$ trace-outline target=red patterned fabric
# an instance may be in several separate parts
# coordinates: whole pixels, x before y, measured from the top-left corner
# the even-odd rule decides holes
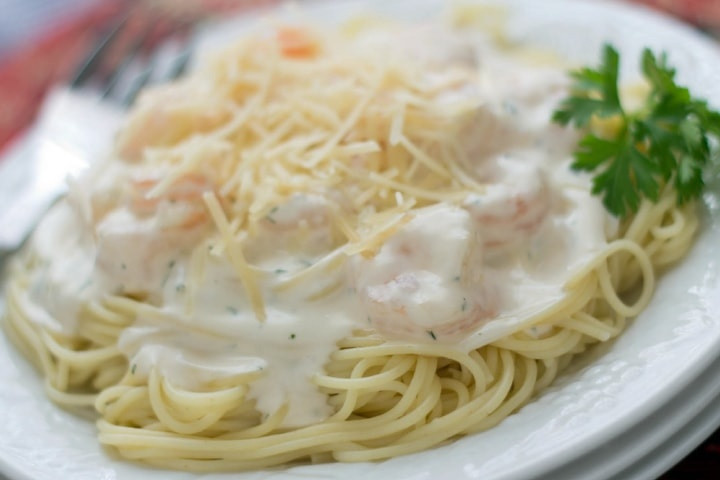
[[[125,3],[121,0],[108,0],[100,3],[90,11],[85,12],[68,23],[59,24],[38,39],[17,49],[0,63],[0,149],[31,123],[49,86],[67,78],[95,39],[95,30],[114,16]]]
[[[698,25],[709,28],[720,28],[720,0],[633,0],[638,3],[645,4],[671,13]]]
[[[32,43],[20,46],[9,56],[0,60],[0,151],[18,134],[32,123],[48,88],[52,85],[67,80],[98,38],[102,30],[108,26],[109,22],[131,6],[152,9],[184,16],[210,15],[245,9],[252,9],[276,3],[280,0],[197,0],[190,2],[171,0],[103,0],[81,15],[55,25]]]

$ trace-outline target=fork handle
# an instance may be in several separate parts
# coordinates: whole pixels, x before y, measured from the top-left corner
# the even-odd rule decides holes
[[[67,177],[76,175],[90,164],[107,154],[113,136],[120,122],[122,110],[100,103],[96,97],[66,89],[57,89],[50,94],[44,105],[38,125],[13,145],[0,165],[0,251],[13,252],[19,248],[42,216],[58,197],[66,191]]]

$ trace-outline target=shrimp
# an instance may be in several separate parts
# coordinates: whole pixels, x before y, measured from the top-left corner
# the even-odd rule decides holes
[[[513,246],[537,231],[548,216],[551,206],[551,195],[548,182],[542,170],[528,162],[501,160],[498,164],[500,171],[491,181],[483,193],[469,195],[463,206],[476,222],[486,250],[492,252]]]
[[[276,33],[276,37],[281,53],[288,58],[303,59],[307,59],[315,57],[319,53],[320,47],[320,43],[313,33],[306,28],[289,26],[282,26],[277,29]]]
[[[328,252],[333,248],[338,240],[332,219],[332,211],[328,201],[320,195],[305,193],[296,193],[287,198],[284,202],[272,207],[257,224],[257,228],[244,246],[247,258],[252,261],[261,263],[266,257],[275,255],[279,251],[291,252],[295,256],[307,256],[311,257]]]
[[[439,204],[418,211],[417,216],[386,242],[375,257],[369,259],[358,255],[351,259],[352,280],[371,326],[386,338],[416,339],[422,341],[453,341],[464,336],[496,315],[498,308],[498,299],[495,290],[483,276],[482,265],[482,246],[477,237],[474,225],[467,211],[454,206]]]
[[[428,24],[400,31],[394,30],[377,29],[361,37],[358,41],[367,47],[375,49],[385,55],[393,55],[399,58],[409,58],[425,66],[432,68],[435,73],[454,68],[463,68],[473,70],[478,69],[478,52],[474,43],[463,36],[449,29]],[[433,42],[428,42],[427,38],[432,38]]]
[[[163,278],[167,278],[168,265],[173,264],[173,258],[179,251],[194,246],[208,228],[209,219],[202,200],[203,193],[212,189],[212,184],[205,178],[196,174],[189,174],[181,177],[171,184],[165,193],[157,197],[148,197],[149,190],[157,184],[156,180],[147,178],[134,181],[124,201],[102,218],[95,227],[97,248],[96,267],[118,283],[117,288],[121,293],[145,295],[162,289]]]
[[[222,100],[218,95],[194,83],[184,82],[152,88],[140,96],[136,105],[132,110],[124,128],[119,132],[116,144],[117,151],[122,159],[132,162],[139,161],[146,147],[169,147],[195,133],[211,131],[227,121],[231,115],[227,102]]]
[[[579,134],[571,129],[564,129],[547,120],[549,113],[567,93],[568,81],[560,70],[548,68],[540,70],[536,67],[518,67],[516,61],[510,62],[491,55],[484,57],[485,62],[491,65],[490,71],[496,72],[492,77],[481,73],[479,81],[474,82],[475,96],[480,99],[478,107],[464,122],[459,131],[458,140],[464,156],[470,164],[476,165],[489,161],[505,152],[522,148],[537,149],[550,138],[558,151],[566,146],[570,150],[579,142]]]
[[[206,192],[213,190],[212,185],[207,178],[200,174],[190,173],[182,176],[174,182],[164,194],[158,197],[152,197],[148,195],[157,182],[153,179],[143,179],[132,181],[133,187],[130,202],[130,208],[137,215],[142,216],[155,215],[160,226],[166,230],[176,228],[186,230],[191,229],[206,223],[208,219],[202,196]]]
[[[483,105],[470,114],[461,126],[458,136],[459,144],[464,156],[470,164],[477,165],[491,160],[514,146],[528,144],[531,139],[530,132],[519,130],[514,118],[501,115],[488,106]]]
[[[264,226],[275,231],[286,231],[295,230],[299,228],[314,228],[321,227],[328,224],[330,213],[327,201],[322,197],[318,195],[296,193],[289,197],[286,202],[272,208],[264,218],[263,221]]]

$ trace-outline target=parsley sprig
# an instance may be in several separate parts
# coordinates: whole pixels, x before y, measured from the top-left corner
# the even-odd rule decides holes
[[[573,124],[579,128],[588,128],[593,117],[620,119],[614,138],[605,138],[588,132],[580,142],[571,167],[577,170],[598,171],[593,180],[593,193],[602,195],[603,204],[613,214],[620,217],[636,212],[643,197],[657,201],[662,184],[673,183],[679,205],[701,195],[704,186],[703,171],[711,156],[711,143],[720,139],[720,113],[709,108],[706,101],[693,97],[688,89],[675,83],[676,70],[668,65],[665,52],[658,57],[649,49],[643,50],[641,64],[642,71],[650,87],[650,92],[642,108],[634,112],[627,112],[621,102],[618,86],[620,55],[614,47],[606,44],[603,50],[602,61],[598,69],[584,68],[571,73],[574,82],[570,96],[563,101],[553,115],[553,121],[563,125]]]

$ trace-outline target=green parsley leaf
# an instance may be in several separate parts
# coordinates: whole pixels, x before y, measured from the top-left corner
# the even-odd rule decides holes
[[[663,184],[671,183],[675,190],[677,203],[682,204],[700,196],[704,187],[703,176],[705,167],[712,155],[711,146],[720,139],[720,113],[711,109],[705,100],[694,98],[688,88],[675,83],[676,70],[669,66],[666,53],[656,56],[649,48],[642,51],[641,70],[650,87],[650,92],[643,107],[636,112],[627,112],[621,103],[618,86],[620,55],[612,45],[604,45],[600,66],[596,69],[587,67],[570,73],[573,80],[570,96],[561,102],[552,119],[557,123],[587,129],[594,117],[602,118],[617,117],[620,121],[614,138],[603,138],[588,132],[580,142],[574,156],[573,169],[594,172],[593,193],[602,196],[603,203],[610,212],[620,217],[636,212],[643,197],[656,202]]]
[[[610,117],[623,113],[618,91],[619,54],[611,45],[605,45],[602,63],[600,69],[596,70],[586,68],[570,74],[575,81],[573,88],[573,94],[561,103],[560,108],[553,114],[553,120],[561,124],[566,125],[572,122],[577,127],[586,127],[594,115],[602,117]]]

